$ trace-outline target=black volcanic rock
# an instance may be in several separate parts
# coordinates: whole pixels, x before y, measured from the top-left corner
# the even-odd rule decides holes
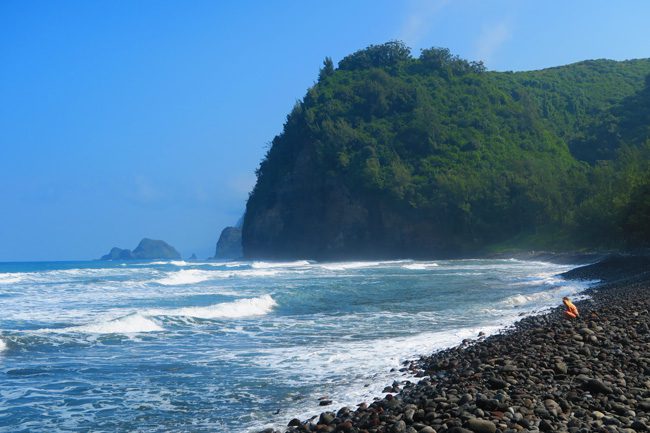
[[[216,246],[215,257],[216,259],[235,258],[239,258],[243,256],[242,247],[242,231],[240,227],[227,227],[222,231]]]
[[[133,251],[126,249],[121,249],[116,247],[112,248],[109,254],[102,256],[100,260],[152,260],[157,259],[180,260],[182,255],[172,246],[161,240],[154,240],[145,238],[140,241],[138,246]]]
[[[559,307],[544,315],[527,317],[502,333],[476,340],[405,363],[404,370],[422,379],[414,384],[409,376],[397,382],[401,390],[358,405],[356,409],[342,408],[336,412],[334,407],[305,421],[293,420],[281,432],[292,433],[328,432],[381,433],[466,433],[569,432],[573,433],[602,432],[647,432],[650,419],[650,361],[647,348],[650,341],[650,274],[637,272],[644,262],[642,258],[631,256],[626,258],[614,257],[580,269],[586,272],[615,276],[617,282],[601,284],[587,291],[591,299],[575,302],[581,313],[580,319],[567,319],[563,313],[564,307]],[[614,273],[615,263],[630,270],[630,274]]]
[[[564,278],[571,279],[590,279],[594,280],[598,279],[610,282],[626,278],[640,277],[646,275],[650,272],[650,255],[633,255],[613,254],[594,264],[581,267],[572,270],[561,274]]]

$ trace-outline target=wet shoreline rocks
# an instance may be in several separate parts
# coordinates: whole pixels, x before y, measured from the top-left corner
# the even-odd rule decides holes
[[[404,367],[419,378],[419,382],[404,381],[385,388],[391,392],[369,404],[327,411],[307,421],[293,419],[283,431],[288,433],[317,432],[376,433],[490,433],[555,432],[586,433],[590,432],[627,433],[650,431],[650,279],[644,263],[636,272],[590,289],[590,299],[576,303],[582,315],[578,320],[566,320],[560,307],[545,315],[525,318],[501,334],[464,343],[459,346],[406,363]],[[577,277],[588,278],[593,269]],[[268,428],[265,433],[275,432]]]

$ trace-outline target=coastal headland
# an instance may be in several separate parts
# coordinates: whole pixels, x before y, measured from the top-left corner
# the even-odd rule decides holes
[[[498,335],[464,342],[459,346],[405,363],[403,370],[420,378],[419,382],[406,380],[387,386],[383,397],[348,408],[326,411],[308,420],[293,419],[283,431],[290,433],[306,432],[387,433],[507,433],[540,431],[547,432],[642,432],[650,430],[650,256],[612,256],[594,265],[578,268],[565,274],[565,278],[598,279],[602,282],[587,291],[588,299],[576,303],[582,315],[574,321],[565,318],[560,307],[544,315],[524,318],[511,328]],[[273,433],[275,429],[266,429],[263,433]]]

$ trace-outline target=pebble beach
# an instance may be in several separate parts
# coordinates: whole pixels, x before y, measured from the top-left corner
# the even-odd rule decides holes
[[[384,395],[371,402],[326,411],[308,420],[292,419],[284,431],[288,433],[309,432],[384,433],[453,433],[580,432],[642,432],[650,430],[650,258],[646,256],[624,257],[615,255],[595,264],[566,272],[566,279],[600,279],[601,283],[587,291],[588,299],[576,303],[580,311],[580,318],[571,320],[565,317],[561,307],[543,315],[524,318],[500,334],[486,338],[479,336],[458,346],[405,364],[404,369],[417,377],[419,381],[406,380],[387,385]],[[262,433],[274,433],[278,430],[268,429]]]

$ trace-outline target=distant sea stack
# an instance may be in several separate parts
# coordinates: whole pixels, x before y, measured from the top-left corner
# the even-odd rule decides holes
[[[132,251],[128,249],[123,249],[115,247],[107,254],[101,257],[101,260],[153,260],[157,259],[172,260],[180,260],[182,255],[173,247],[167,243],[161,240],[156,240],[145,238],[140,241],[140,242],[136,248]]]
[[[133,260],[133,255],[130,249],[122,249],[117,247],[113,247],[108,254],[101,257],[101,260]]]
[[[234,259],[243,257],[242,242],[242,228],[229,226],[222,231],[216,246],[215,259]]]
[[[400,41],[367,47],[342,59],[337,66],[327,57],[316,81],[292,110],[257,171],[257,181],[247,203],[242,232],[244,257],[251,258],[290,259],[436,258],[466,256],[505,250],[568,250],[650,246],[650,127],[650,59],[622,61],[592,60],[537,71],[499,72],[486,70],[481,63],[464,60],[441,48],[423,49],[418,58]]]

